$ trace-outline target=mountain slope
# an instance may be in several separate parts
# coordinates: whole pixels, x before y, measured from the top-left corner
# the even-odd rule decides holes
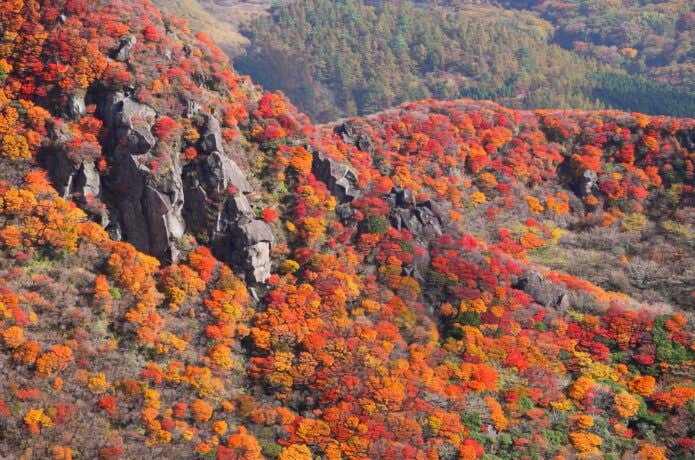
[[[571,0],[561,2],[541,1],[525,2],[527,7],[556,26],[555,41],[568,49],[573,49],[582,54],[594,56],[604,62],[620,66],[629,72],[669,83],[691,92],[695,89],[692,74],[695,59],[692,48],[695,32],[693,11],[695,4],[692,0],[595,2],[584,0]],[[514,8],[519,7],[519,2],[502,2]]]
[[[241,29],[250,42],[243,54],[235,58],[235,66],[268,88],[282,90],[304,111],[319,121],[370,113],[410,100],[426,97],[492,99],[514,108],[609,108],[689,117],[695,109],[695,98],[685,78],[676,83],[662,77],[681,66],[684,76],[689,64],[690,29],[684,1],[661,2],[653,8],[640,2],[538,2],[533,9],[526,9],[528,2],[399,2],[297,0],[272,10],[270,16],[261,17]],[[670,58],[673,70],[657,67]],[[661,73],[660,81],[648,80]]]
[[[414,102],[371,117],[316,127],[281,94],[266,93],[233,71],[224,55],[205,35],[193,33],[143,0],[113,2],[12,0],[0,3],[0,137],[0,375],[0,452],[13,458],[313,458],[493,458],[602,456],[647,458],[688,457],[693,455],[693,383],[692,278],[694,120],[613,112],[519,111],[471,100]],[[601,287],[563,272],[579,269],[568,255],[586,256],[587,246],[611,269],[619,262],[635,279],[609,285],[602,271],[583,268]],[[671,269],[671,279],[651,285],[653,275]],[[596,234],[612,236],[599,247]],[[648,241],[661,244],[648,255]]]
[[[238,32],[241,24],[255,19],[266,14],[272,2],[263,0],[156,0],[153,3],[167,13],[186,20],[193,30],[204,31],[227,53],[231,56],[238,55],[249,40]]]

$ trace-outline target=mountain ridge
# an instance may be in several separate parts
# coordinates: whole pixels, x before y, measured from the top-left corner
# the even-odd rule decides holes
[[[207,458],[495,458],[605,456],[629,458],[686,457],[692,453],[693,373],[692,291],[693,171],[695,120],[616,112],[516,111],[490,102],[424,100],[367,117],[316,127],[281,94],[266,92],[235,72],[212,41],[142,0],[109,2],[12,0],[3,2],[0,14],[4,40],[0,50],[0,167],[1,321],[0,452],[19,458]],[[590,248],[626,279],[609,279],[591,266],[587,270],[601,287],[552,267],[551,263]],[[645,302],[671,304],[642,311]]]

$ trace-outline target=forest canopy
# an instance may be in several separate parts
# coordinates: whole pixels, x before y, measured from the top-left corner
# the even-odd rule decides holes
[[[499,6],[458,2],[387,2],[299,0],[274,8],[270,16],[261,17],[241,30],[251,40],[245,54],[235,60],[235,67],[270,89],[281,89],[303,110],[321,122],[348,115],[367,114],[405,101],[433,97],[440,99],[463,97],[494,100],[516,108],[611,108],[638,110],[649,113],[686,116],[692,113],[692,95],[687,84],[667,84],[676,68],[683,74],[687,52],[682,50],[671,60],[676,67],[653,69],[665,81],[649,85],[668,98],[649,98],[635,88],[645,85],[631,75],[648,76],[647,67],[661,61],[628,46],[639,44],[626,40],[619,49],[607,48],[606,40],[595,34],[583,38],[596,40],[596,46],[571,39],[568,30],[583,24],[580,20],[562,22],[551,14],[552,8],[543,4],[524,4],[534,10],[505,9]],[[608,51],[614,52],[620,59],[606,59]],[[519,2],[502,2],[509,6],[519,7]],[[607,73],[616,74],[616,78],[605,79]]]

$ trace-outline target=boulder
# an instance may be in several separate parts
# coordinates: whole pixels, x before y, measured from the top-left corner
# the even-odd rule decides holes
[[[274,237],[270,226],[261,220],[254,220],[239,225],[235,230],[233,244],[243,258],[247,276],[252,282],[264,282],[270,277],[271,265],[270,251],[274,241]]]
[[[575,190],[579,197],[584,197],[593,194],[597,190],[598,176],[596,172],[592,170],[586,170],[582,175],[578,177],[575,183]]]
[[[205,114],[206,120],[205,130],[203,132],[200,139],[200,147],[202,152],[206,154],[211,154],[214,152],[224,152],[222,132],[220,122],[213,116],[209,114]]]
[[[396,202],[397,206],[406,208],[409,207],[415,207],[417,203],[415,197],[413,193],[410,189],[394,189],[396,196]]]
[[[253,190],[251,186],[243,172],[233,160],[219,151],[214,151],[206,158],[205,165],[204,178],[210,188],[214,189],[218,193],[222,193],[230,186],[235,187],[238,192],[245,193],[249,193]]]
[[[72,119],[78,119],[82,117],[86,114],[86,105],[85,100],[83,95],[79,94],[71,94],[68,99],[67,110],[68,116]]]
[[[559,306],[566,309],[568,305],[569,299],[568,295],[564,287],[554,284],[546,279],[541,273],[535,270],[529,270],[521,276],[513,287],[516,289],[522,290],[534,298],[535,301],[546,307],[554,307]]]
[[[313,157],[312,166],[312,172],[317,179],[325,183],[332,194],[341,202],[347,202],[351,201],[359,196],[359,191],[355,186],[357,179],[356,173],[347,165],[327,157],[320,152],[310,148]]]
[[[113,56],[114,59],[121,62],[126,61],[130,58],[133,49],[137,42],[137,38],[133,35],[129,35],[124,37],[120,41],[119,46],[115,52]]]
[[[337,125],[334,129],[334,132],[339,135],[346,144],[352,145],[365,152],[374,153],[374,148],[372,139],[364,132],[355,132],[355,128],[353,124],[348,122]]]
[[[428,241],[442,235],[441,223],[439,219],[430,208],[423,206],[417,206],[413,208],[395,207],[391,213],[391,222],[394,227],[399,230],[406,229],[413,234],[416,239],[423,241]]]

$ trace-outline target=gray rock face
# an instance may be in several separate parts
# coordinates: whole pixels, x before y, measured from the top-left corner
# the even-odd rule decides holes
[[[348,166],[326,157],[320,152],[310,149],[313,156],[312,167],[312,172],[317,179],[325,183],[332,194],[341,202],[347,202],[351,201],[359,196],[359,191],[355,186],[357,179],[356,173]]]
[[[150,152],[157,142],[151,131],[158,115],[151,107],[137,102],[121,93],[110,93],[101,102],[100,112],[109,131],[107,146],[111,169],[106,179],[112,199],[119,213],[120,229],[124,238],[138,249],[164,260],[177,261],[178,253],[174,242],[184,235],[185,225],[182,213],[184,198],[181,170],[177,155],[173,155],[167,172],[153,177],[147,163],[157,158]]]
[[[138,155],[149,153],[156,143],[156,139],[151,131],[156,119],[157,114],[151,107],[137,102],[130,98],[126,98],[115,106],[117,121],[116,127],[117,135],[121,141],[125,141],[126,146],[131,154]]]
[[[75,181],[77,191],[84,196],[88,196],[99,197],[101,193],[101,179],[98,170],[93,162],[86,163],[83,163],[78,171]]]
[[[64,199],[74,195],[79,195],[83,197],[91,196],[95,198],[99,197],[101,193],[101,179],[93,161],[77,157],[71,157],[66,146],[73,138],[66,127],[57,128],[52,127],[50,136],[55,146],[42,160],[51,177],[54,186]]]
[[[394,227],[399,230],[406,229],[411,232],[416,239],[423,241],[427,241],[442,235],[442,231],[440,221],[429,208],[422,206],[418,206],[413,209],[401,208],[399,207],[392,210],[391,217],[391,221]]]
[[[70,94],[68,101],[68,107],[67,105],[68,116],[73,119],[78,119],[82,117],[86,114],[86,105],[85,100],[83,95],[77,94]]]
[[[350,123],[342,123],[334,128],[334,132],[339,135],[345,143],[350,144],[365,152],[374,153],[373,140],[364,132],[355,133],[354,126]]]
[[[592,170],[586,170],[577,180],[575,187],[576,192],[580,197],[584,197],[590,195],[597,190],[598,176],[596,172]]]
[[[213,151],[207,158],[187,167],[184,176],[185,203],[184,214],[189,231],[206,234],[216,256],[244,269],[248,280],[255,282],[265,282],[270,275],[271,265],[270,251],[275,239],[270,226],[257,218],[245,194],[252,192],[252,187],[239,167],[230,157],[218,151]],[[235,188],[234,194],[227,191],[231,185]]]
[[[178,256],[178,251],[175,245],[175,241],[183,236],[185,229],[185,225],[179,213],[169,197],[150,186],[145,188],[144,198],[144,209],[148,226],[150,252],[161,257],[168,254],[172,260],[177,260]]]
[[[270,277],[271,265],[270,251],[275,241],[272,229],[264,221],[257,219],[245,195],[237,195],[226,200],[223,208],[219,215],[217,228],[212,235],[217,247],[222,246],[224,254],[228,255],[227,259],[244,267],[248,280],[255,282],[264,282]]]
[[[199,113],[201,108],[199,104],[196,102],[192,100],[187,100],[186,103],[186,117],[190,119],[191,118],[192,118]]]
[[[97,199],[101,193],[101,180],[98,172],[93,162],[75,163],[71,160],[62,152],[54,152],[52,160],[47,167],[50,173],[54,186],[64,199],[76,194],[85,197],[91,196]]]
[[[238,192],[245,193],[250,193],[253,189],[240,168],[232,159],[223,154],[218,151],[213,151],[206,160],[206,179],[211,187],[216,188],[218,193],[222,193],[230,186],[234,186]]]
[[[271,243],[275,240],[271,229],[263,220],[254,220],[240,225],[238,226],[238,235],[242,242],[246,246],[250,246],[262,243]]]
[[[415,207],[417,203],[413,193],[410,189],[394,189],[396,196],[396,202],[398,206],[403,207]]]
[[[270,277],[271,263],[270,254],[270,250],[274,242],[274,237],[271,228],[264,222],[260,220],[255,220],[241,224],[236,228],[235,235],[242,247],[245,258],[244,262],[247,268],[247,276],[255,282],[264,282]]]
[[[64,152],[60,151],[58,152],[54,152],[51,156],[47,158],[47,169],[50,173],[53,184],[55,188],[62,197],[66,198],[73,193],[73,188],[77,171],[79,170],[79,165],[70,160]]]
[[[210,154],[214,152],[224,152],[223,145],[223,140],[221,126],[218,120],[213,116],[205,113],[206,123],[205,131],[202,133],[200,141],[200,146],[203,153]]]
[[[129,59],[133,49],[137,42],[137,38],[133,35],[129,35],[122,38],[118,48],[113,56],[115,60],[123,62]]]
[[[270,253],[271,243],[263,242],[247,247],[246,252],[247,256],[244,264],[248,267],[247,272],[248,277],[255,282],[265,282],[271,276],[271,262]]]
[[[427,241],[442,235],[441,220],[432,208],[432,204],[429,202],[418,205],[412,192],[408,189],[401,189],[395,188],[387,197],[387,201],[392,205],[392,209],[390,217],[391,223],[397,230],[406,229],[411,232],[416,239],[423,241]]]
[[[145,180],[147,172],[140,170],[141,166],[135,158],[126,152],[115,152],[110,159],[111,167],[109,175],[106,179],[106,183],[111,193],[115,205],[120,215],[121,228],[124,239],[132,244],[139,250],[146,252],[150,250],[148,229],[142,204],[142,199],[145,187]]]
[[[237,195],[229,199],[225,202],[224,208],[221,214],[222,219],[220,229],[229,230],[243,222],[249,222],[255,219],[255,214],[250,204],[245,196],[241,195]]]
[[[554,307],[558,306],[566,309],[569,301],[569,297],[564,288],[554,284],[544,278],[540,272],[534,270],[530,270],[521,276],[517,282],[513,287],[522,290],[531,296],[540,304],[547,307]]]

